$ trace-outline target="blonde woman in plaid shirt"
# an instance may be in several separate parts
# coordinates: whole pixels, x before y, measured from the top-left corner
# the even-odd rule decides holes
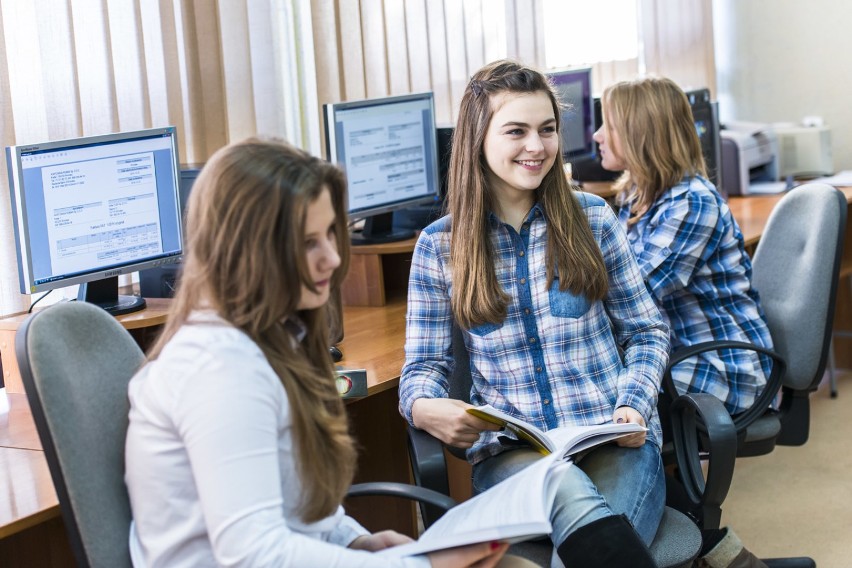
[[[741,341],[771,349],[772,341],[756,291],[751,285],[751,262],[745,251],[742,234],[722,196],[706,178],[705,165],[691,109],[685,93],[669,78],[648,78],[617,83],[605,89],[602,99],[603,126],[595,134],[604,168],[624,172],[615,185],[619,190],[620,216],[647,287],[670,326],[673,349],[713,340]],[[730,349],[706,352],[674,366],[671,375],[680,392],[706,392],[720,399],[732,415],[747,410],[765,386],[772,362],[753,351]],[[702,565],[712,567],[760,568],[766,566],[745,549],[730,529],[705,532]]]

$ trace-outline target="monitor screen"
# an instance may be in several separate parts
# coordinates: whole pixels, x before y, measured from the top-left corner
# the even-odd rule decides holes
[[[594,114],[594,107],[591,82],[591,68],[580,68],[548,73],[563,106],[561,118],[561,138],[563,159],[567,162],[573,162],[580,159],[593,158],[596,154],[596,147],[593,137],[595,129]]]
[[[144,299],[118,295],[118,275],[178,261],[182,252],[182,234],[178,147],[175,127],[167,127],[131,132],[6,147],[21,292],[29,294],[80,283],[80,299],[98,304],[115,315],[144,308]]]
[[[353,244],[386,242],[413,237],[414,231],[393,228],[392,211],[414,205],[439,201],[440,180],[437,153],[436,130],[433,93],[424,93],[324,105],[324,122],[326,141],[327,159],[342,166],[348,179],[348,212],[352,219],[366,219],[363,230],[352,236]]]

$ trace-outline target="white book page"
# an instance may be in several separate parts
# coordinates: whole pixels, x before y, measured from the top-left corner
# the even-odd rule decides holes
[[[549,430],[547,434],[556,446],[563,449],[562,456],[567,457],[594,446],[608,442],[624,436],[638,432],[647,431],[647,428],[635,423],[609,423],[600,425],[574,426],[565,426]]]
[[[549,534],[552,530],[549,518],[553,500],[561,477],[572,464],[557,459],[557,454],[551,454],[486,491],[449,510],[415,542],[383,550],[377,553],[393,557],[410,556],[467,544],[492,541],[502,541],[513,542]]]

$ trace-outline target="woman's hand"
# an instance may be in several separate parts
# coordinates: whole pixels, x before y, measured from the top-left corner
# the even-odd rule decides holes
[[[409,537],[391,530],[387,530],[372,534],[359,536],[349,544],[349,548],[369,551],[373,552],[394,546],[408,543],[414,540]]]
[[[621,406],[616,409],[613,414],[613,422],[618,423],[637,423],[644,427],[646,426],[645,420],[639,412],[632,408],[627,406]],[[646,432],[643,431],[619,438],[616,441],[618,445],[622,447],[637,448],[643,446],[646,440]]]
[[[481,432],[485,430],[495,431],[500,430],[500,426],[480,419],[470,414],[465,410],[473,406],[457,400],[441,398],[420,398],[415,401],[412,407],[412,417],[416,427],[426,431],[446,444],[464,449],[469,448],[477,441]]]
[[[491,568],[496,566],[506,552],[509,545],[505,543],[493,542],[465,546],[431,553],[427,555],[433,568],[454,568],[459,567],[482,568]]]

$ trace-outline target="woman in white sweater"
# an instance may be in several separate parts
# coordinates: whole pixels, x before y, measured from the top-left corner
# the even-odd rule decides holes
[[[282,142],[254,139],[222,148],[210,160],[196,182],[188,205],[187,248],[182,278],[167,325],[144,366],[130,382],[130,422],[126,444],[126,480],[134,516],[129,538],[134,566],[274,566],[278,567],[495,566],[507,546],[491,542],[398,561],[369,553],[410,540],[392,531],[371,534],[345,514],[340,504],[352,480],[356,457],[343,406],[335,387],[333,365],[328,353],[328,317],[326,306],[331,290],[340,285],[348,264],[346,185],[342,173],[335,167]]]

